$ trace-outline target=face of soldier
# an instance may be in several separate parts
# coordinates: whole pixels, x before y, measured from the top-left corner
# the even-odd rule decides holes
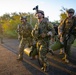
[[[71,12],[66,15],[69,17],[73,17],[74,13]]]
[[[21,21],[22,23],[26,23],[26,19],[22,19]]]
[[[41,13],[37,13],[36,16],[39,20],[40,19],[44,17],[43,16]]]

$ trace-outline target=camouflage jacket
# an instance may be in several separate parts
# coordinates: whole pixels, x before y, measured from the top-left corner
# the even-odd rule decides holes
[[[58,27],[58,33],[60,33],[61,31],[62,35],[67,34],[68,34],[71,27],[75,24],[75,25],[71,32],[75,33],[76,35],[76,18],[74,17],[71,19],[67,18],[63,21],[62,21]]]
[[[17,30],[18,34],[21,34],[19,35],[25,38],[30,37],[31,36],[32,26],[28,23],[25,24],[27,25],[18,25]]]
[[[47,18],[45,18],[39,23],[40,24],[36,23],[35,27],[32,32],[32,36],[36,39],[43,39],[42,36],[43,32],[46,36],[44,38],[48,37],[47,34],[50,30],[54,35],[54,31],[55,32],[53,25],[52,24],[48,22]]]

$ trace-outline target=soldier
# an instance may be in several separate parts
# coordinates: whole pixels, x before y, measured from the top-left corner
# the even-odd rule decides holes
[[[64,45],[64,49],[65,55],[63,59],[64,59],[64,61],[68,63],[69,62],[68,58],[70,55],[70,53],[71,49],[70,51],[71,46],[73,43],[75,39],[76,34],[75,36],[76,32],[76,17],[73,16],[75,12],[74,9],[71,8],[67,10],[67,18],[63,21],[61,22],[58,28],[58,33],[59,35],[62,39],[62,41]]]
[[[47,59],[46,55],[48,51],[49,40],[50,30],[51,30],[52,32],[52,26],[50,26],[47,18],[45,18],[44,13],[42,10],[38,10],[36,14],[36,16],[38,20],[38,22],[35,26],[35,27],[32,32],[32,36],[36,39],[37,43],[37,48],[39,56],[39,58],[42,62],[42,66],[43,65],[41,69],[45,71],[48,71],[49,69],[49,63]],[[53,35],[51,32],[52,36],[53,36]],[[50,29],[50,28],[51,28],[51,29]]]
[[[0,25],[0,41],[2,45],[3,43],[3,28],[1,24]]]
[[[28,47],[31,47],[32,43],[31,33],[32,29],[32,26],[28,23],[27,22],[27,17],[26,16],[22,16],[20,19],[22,24],[20,27],[19,34],[20,32],[20,38],[21,36],[20,41],[19,50],[19,54],[17,60],[21,60],[22,62],[23,58],[23,54],[25,45],[29,44],[28,45]]]

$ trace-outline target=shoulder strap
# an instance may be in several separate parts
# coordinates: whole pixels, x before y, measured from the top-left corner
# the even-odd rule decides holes
[[[74,16],[73,18],[73,26],[70,28],[69,33],[72,31],[76,23],[75,18]],[[65,23],[68,18],[67,17],[64,21],[64,25],[63,29],[64,29],[66,24]]]
[[[65,25],[67,25],[65,23],[68,18],[65,18],[64,22],[64,26],[63,29],[65,29]]]

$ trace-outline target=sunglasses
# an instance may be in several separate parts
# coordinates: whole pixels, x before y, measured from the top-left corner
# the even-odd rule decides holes
[[[73,14],[73,12],[69,12],[67,13]]]

